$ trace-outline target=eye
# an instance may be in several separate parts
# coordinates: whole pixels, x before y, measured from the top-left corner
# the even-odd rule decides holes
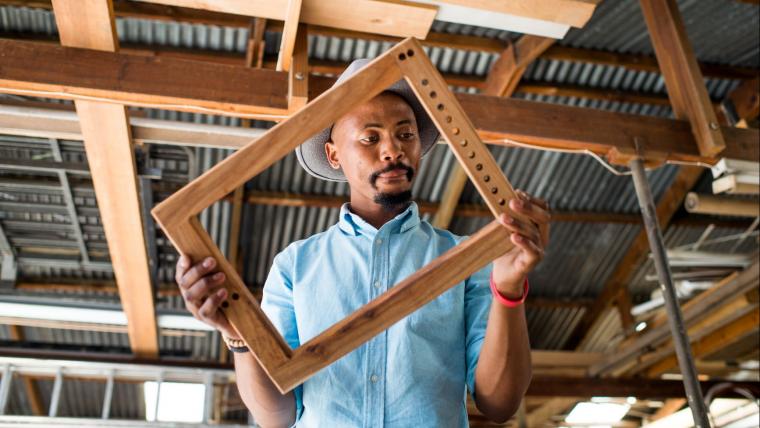
[[[404,140],[410,140],[414,138],[415,137],[415,133],[409,131],[406,131],[399,133],[399,138],[403,139]]]
[[[379,140],[379,136],[375,133],[370,133],[361,137],[361,138],[358,140],[364,144],[370,144],[377,143]]]

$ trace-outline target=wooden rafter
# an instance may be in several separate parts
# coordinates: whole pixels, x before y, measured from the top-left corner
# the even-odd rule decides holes
[[[299,28],[299,17],[301,12],[302,0],[287,0],[286,14],[284,18],[284,27],[282,33],[281,40],[276,67],[276,71],[289,71],[291,63],[293,59],[294,50],[296,42],[296,35]]]
[[[434,6],[404,2],[389,2],[373,0],[305,0],[300,7],[299,21],[308,24],[401,37],[411,36],[425,39],[438,10]],[[199,2],[195,0],[140,0],[138,1],[181,7],[202,9],[206,11],[228,13],[284,21],[289,18],[289,5],[293,0],[274,0],[257,2],[234,0],[217,0],[213,2]],[[367,15],[374,18],[366,19]]]
[[[126,109],[121,105],[79,100],[75,102],[102,221],[109,246],[109,251],[120,295],[121,303],[128,322],[128,334],[132,351],[137,356],[158,357],[158,336],[148,258],[143,230],[134,156]],[[62,44],[68,46],[106,51],[116,51],[118,47],[111,1],[93,0],[53,0],[55,15]]]
[[[264,37],[267,24],[267,19],[256,17],[251,20],[251,24],[249,27],[249,36],[247,45],[245,65],[249,67],[263,68],[263,64],[265,48],[265,42]]]
[[[283,118],[287,116],[287,74],[280,72],[164,58],[160,60],[124,54],[51,46],[46,44],[0,40],[0,51],[8,61],[0,70],[0,92],[29,94],[29,89],[39,96],[63,98],[98,96],[126,104],[159,106],[170,109],[209,113],[208,109],[233,116],[260,116]],[[632,137],[636,136],[642,154],[655,160],[670,160],[713,163],[718,159],[700,156],[688,123],[660,118],[629,115],[598,110],[496,97],[458,93],[456,97],[486,142],[508,145],[504,138],[542,147],[588,150],[606,156],[612,149],[631,150],[635,147]],[[722,155],[736,159],[754,160],[758,158],[758,131],[723,128],[724,135],[731,143]],[[319,93],[334,82],[333,78],[310,79],[310,98]],[[96,62],[100,70],[96,73],[91,70]],[[188,68],[194,69],[197,73],[185,73]],[[278,112],[272,116],[267,116],[265,112]],[[216,76],[207,80],[202,76]]]
[[[677,4],[676,0],[640,0],[642,10],[662,73],[664,77],[672,107],[677,117],[689,120],[701,153],[707,156],[714,156],[724,150],[726,145],[716,116],[689,40]]]
[[[511,96],[528,65],[545,50],[554,43],[554,39],[536,36],[524,35],[514,44],[509,44],[493,65],[484,86],[483,94],[490,96]],[[440,209],[435,215],[431,223],[435,227],[446,229],[452,220],[454,211],[466,184],[467,177],[460,165],[455,163],[449,176],[441,202]]]
[[[130,0],[113,0],[115,16],[170,21],[174,21],[231,27],[246,28],[250,26],[250,18],[240,15],[219,13],[194,9],[137,2]],[[601,65],[616,66],[641,71],[660,72],[656,59],[650,56],[618,53],[596,50],[553,45],[540,58],[581,62]],[[424,45],[465,50],[481,51],[499,54],[504,50],[505,46],[501,40],[475,36],[445,33],[430,32],[426,38],[420,42]],[[752,79],[758,75],[757,69],[711,64],[699,64],[704,77],[727,79]],[[382,35],[356,32],[320,26],[311,26],[310,30],[312,34],[330,37],[357,38],[395,43],[401,39]],[[47,9],[52,9],[50,0],[0,0],[0,5],[5,5]],[[282,31],[282,22],[273,20],[266,28],[270,31]],[[20,34],[4,34],[3,37],[18,37]],[[122,48],[129,47],[125,43]]]

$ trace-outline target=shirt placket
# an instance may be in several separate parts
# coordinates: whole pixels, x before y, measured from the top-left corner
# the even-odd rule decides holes
[[[382,427],[384,423],[384,406],[386,373],[385,369],[386,363],[386,357],[387,333],[384,331],[368,342],[367,351],[367,370],[365,374],[367,384],[365,402],[365,427]],[[389,263],[389,234],[387,230],[380,230],[373,239],[369,294],[370,301],[375,299],[385,291],[388,280],[387,276]]]

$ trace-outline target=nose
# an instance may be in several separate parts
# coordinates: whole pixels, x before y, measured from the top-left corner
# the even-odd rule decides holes
[[[385,137],[381,143],[381,156],[383,161],[395,162],[403,159],[405,155],[402,143],[392,136],[387,136],[389,137]]]

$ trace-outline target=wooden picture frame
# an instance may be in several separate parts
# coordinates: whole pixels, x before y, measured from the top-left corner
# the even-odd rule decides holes
[[[152,214],[178,250],[196,262],[210,256],[217,260],[219,269],[226,274],[225,285],[230,295],[222,311],[282,394],[289,391],[320,370],[463,280],[512,247],[507,229],[494,220],[461,244],[451,249],[349,316],[295,349],[291,349],[269,320],[232,266],[203,229],[197,217],[204,209],[224,197],[280,159],[310,137],[328,126],[355,107],[370,100],[396,81],[406,79],[447,142],[494,216],[508,211],[508,201],[515,197],[514,191],[441,76],[432,64],[416,39],[408,38],[387,51],[344,82],[328,90],[296,113],[191,182],[154,208]]]

